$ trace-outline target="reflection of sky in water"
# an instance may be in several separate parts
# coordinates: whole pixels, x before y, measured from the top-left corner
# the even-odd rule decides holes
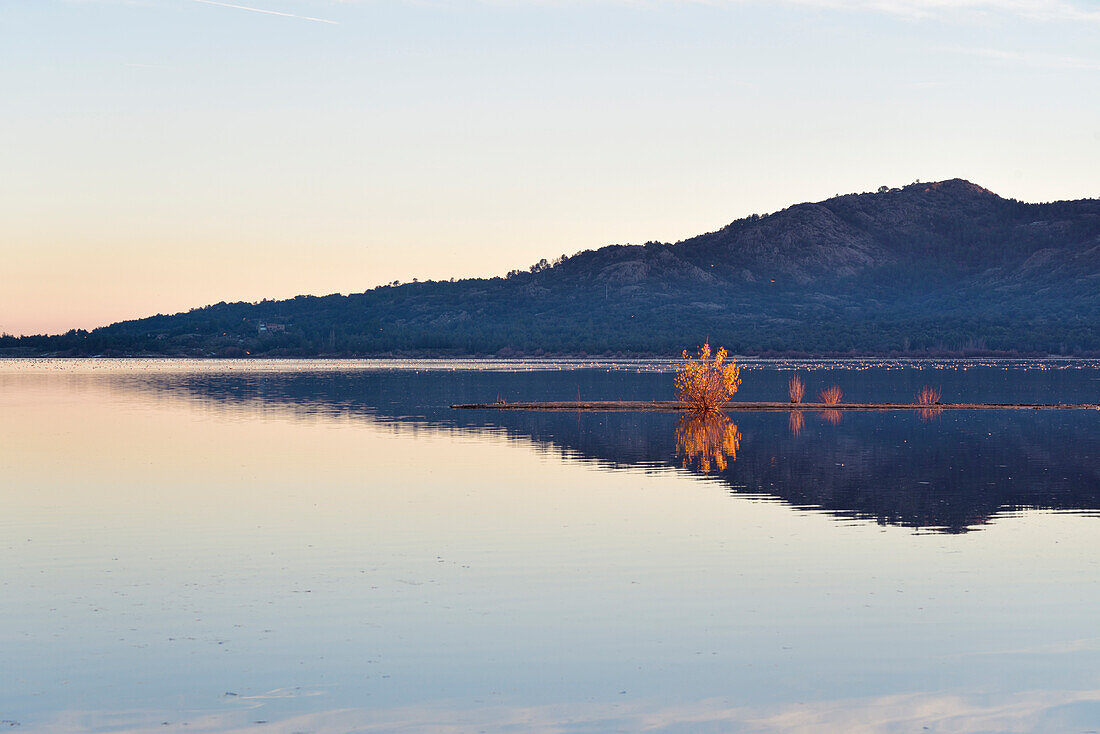
[[[267,719],[294,730],[473,728],[547,728],[574,719],[580,731],[692,721],[691,730],[781,730],[797,724],[846,731],[860,721],[909,731],[914,721],[948,731],[1067,728],[1097,721],[1100,657],[1094,613],[1100,598],[1094,472],[1100,413],[945,414],[926,424],[913,415],[849,414],[835,427],[811,413],[796,437],[785,413],[736,416],[741,445],[723,474],[704,482],[677,467],[674,415],[453,415],[448,402],[538,385],[569,398],[574,389],[652,398],[669,375],[594,372],[523,376],[447,373],[426,378],[404,373],[247,376],[41,370],[31,375],[0,368],[2,528],[0,718],[21,721],[23,730],[60,727],[114,729],[168,721],[219,730]],[[945,535],[843,518],[918,512],[945,500],[931,481],[999,487],[963,499],[965,511],[983,510],[981,532]],[[1097,371],[1046,371],[1030,384],[995,383],[989,390],[1081,394]],[[1016,490],[1000,466],[1025,472],[1029,489]],[[862,374],[872,380],[920,381],[900,372]],[[813,500],[833,513],[791,511]],[[880,484],[845,483],[851,470]],[[1063,502],[1065,513],[1026,511]],[[956,467],[959,444],[975,461]]]

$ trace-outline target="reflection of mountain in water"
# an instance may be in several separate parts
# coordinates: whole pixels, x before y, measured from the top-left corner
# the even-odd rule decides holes
[[[1092,512],[1100,508],[1100,414],[1093,411],[954,411],[922,420],[913,413],[849,413],[835,426],[816,413],[806,413],[802,425],[786,413],[740,413],[735,416],[739,445],[724,467],[707,465],[712,479],[723,482],[734,492],[782,499],[794,507],[822,510],[839,517],[873,519],[881,523],[962,532],[989,521],[997,513],[1021,509],[1047,509]],[[685,447],[677,451],[677,415],[654,413],[583,413],[452,410],[451,403],[525,399],[623,399],[651,399],[669,394],[670,375],[610,373],[588,370],[556,373],[383,372],[239,374],[158,374],[139,384],[141,389],[183,394],[246,410],[249,405],[280,406],[301,412],[369,416],[376,420],[500,434],[558,447],[567,458],[612,467],[682,467]],[[1030,394],[1045,394],[1043,383],[1026,388]],[[897,374],[862,378],[899,381]]]

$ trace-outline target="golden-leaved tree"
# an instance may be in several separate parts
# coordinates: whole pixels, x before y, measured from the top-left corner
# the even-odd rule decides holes
[[[727,351],[721,347],[713,355],[708,341],[701,347],[696,357],[691,357],[685,349],[683,353],[684,364],[678,368],[675,383],[677,396],[689,411],[702,413],[720,410],[723,406],[737,390],[740,384],[739,368],[735,360],[727,360]]]

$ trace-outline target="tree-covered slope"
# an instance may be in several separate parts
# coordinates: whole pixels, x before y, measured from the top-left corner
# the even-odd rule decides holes
[[[1100,354],[1100,199],[1034,204],[1002,198],[969,182],[956,179],[843,196],[736,221],[721,229],[680,242],[614,245],[539,264],[504,277],[382,286],[362,293],[251,303],[221,303],[179,314],[122,322],[90,332],[0,340],[8,352],[79,354],[284,355],[627,353],[668,355],[708,337],[738,353],[861,354],[1025,353]]]

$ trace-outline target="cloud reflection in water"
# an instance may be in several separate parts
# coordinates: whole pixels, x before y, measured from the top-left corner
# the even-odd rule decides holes
[[[1100,712],[1100,690],[1078,691],[1023,691],[1010,696],[972,696],[941,693],[907,693],[861,698],[777,704],[772,706],[730,706],[720,698],[657,707],[643,700],[604,704],[460,707],[435,705],[383,708],[347,708],[293,715],[280,720],[257,720],[257,710],[198,713],[182,721],[169,722],[197,732],[305,732],[332,734],[348,732],[430,732],[440,734],[479,731],[491,734],[507,732],[590,732],[619,731],[731,733],[810,732],[831,734],[857,731],[872,734],[891,734],[923,730],[970,734],[985,732],[1090,731]],[[164,731],[167,712],[66,712],[42,726],[24,724],[19,730],[30,732],[83,731],[109,730],[131,734]]]

